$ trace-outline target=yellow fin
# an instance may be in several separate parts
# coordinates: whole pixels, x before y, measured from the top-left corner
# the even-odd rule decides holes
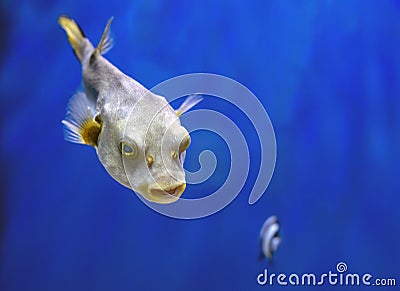
[[[64,126],[64,136],[66,140],[71,142],[76,143],[84,144],[92,146],[97,147],[98,142],[98,138],[102,128],[101,119],[96,117],[94,112],[95,106],[94,102],[91,102],[83,92],[78,92],[71,98],[68,104],[66,116],[62,122]]]
[[[100,133],[101,129],[101,124],[97,122],[94,120],[87,120],[87,122],[83,124],[80,130],[80,135],[82,140],[84,144],[92,146],[97,147],[98,141],[98,137]]]
[[[66,31],[68,38],[69,41],[79,61],[82,61],[82,57],[81,45],[82,41],[85,37],[81,29],[77,23],[72,19],[69,18],[65,16],[61,16],[58,18],[58,22],[62,28]]]

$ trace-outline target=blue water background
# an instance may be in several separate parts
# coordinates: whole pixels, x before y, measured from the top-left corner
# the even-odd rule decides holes
[[[266,268],[271,272],[289,274],[311,272],[318,274],[334,271],[339,261],[346,262],[349,272],[369,273],[382,278],[395,277],[400,285],[400,197],[400,5],[398,1],[333,1],[325,0],[279,1],[76,1],[1,1],[0,94],[0,209],[1,225],[0,290],[251,290],[280,288],[276,286],[257,286],[256,276]],[[255,132],[248,120],[235,108],[212,99],[203,101],[198,107],[218,110],[235,120],[245,133],[253,162],[248,180],[238,198],[225,209],[210,217],[189,221],[168,218],[153,211],[141,202],[134,193],[115,182],[102,167],[93,149],[64,142],[61,123],[69,97],[76,91],[80,83],[80,68],[57,21],[59,14],[66,14],[76,19],[91,40],[97,44],[108,17],[115,16],[112,29],[116,44],[106,57],[122,70],[149,88],[166,79],[186,73],[205,72],[220,74],[235,79],[249,88],[260,100],[268,112],[275,129],[278,152],[275,173],[265,195],[253,206],[246,203],[257,174],[260,150]],[[229,151],[219,137],[210,133],[194,133],[192,146],[187,155],[187,165],[192,171],[198,168],[197,155],[205,148],[212,149],[219,159],[217,174],[202,186],[205,196],[226,179]],[[257,260],[259,250],[258,233],[265,219],[272,214],[280,216],[283,241],[272,264]],[[325,286],[324,289],[338,290],[341,286]],[[184,195],[196,195],[189,189]],[[296,287],[307,291],[311,287]]]

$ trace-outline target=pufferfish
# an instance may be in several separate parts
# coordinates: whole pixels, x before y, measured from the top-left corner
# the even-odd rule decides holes
[[[65,118],[62,122],[64,126],[64,136],[67,141],[88,145],[94,147],[100,161],[107,171],[116,181],[138,193],[148,200],[153,202],[165,204],[174,202],[179,199],[186,187],[185,174],[183,167],[185,152],[190,143],[190,137],[188,131],[181,125],[179,116],[201,101],[201,96],[197,95],[189,96],[177,110],[173,109],[164,97],[154,94],[136,81],[123,73],[102,56],[112,47],[112,39],[109,32],[112,18],[108,21],[99,43],[96,48],[92,44],[85,36],[81,29],[75,21],[65,16],[60,16],[58,22],[66,32],[70,44],[82,67],[82,80],[83,90],[76,93],[69,101]]]

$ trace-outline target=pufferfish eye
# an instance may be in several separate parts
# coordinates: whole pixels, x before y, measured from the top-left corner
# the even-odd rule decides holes
[[[181,142],[179,148],[179,153],[182,153],[183,152],[189,147],[190,143],[191,140],[189,135],[186,135],[182,141]]]
[[[119,148],[122,154],[126,157],[130,158],[134,158],[136,157],[138,152],[136,144],[133,142],[127,143],[129,142],[120,142],[120,144]]]

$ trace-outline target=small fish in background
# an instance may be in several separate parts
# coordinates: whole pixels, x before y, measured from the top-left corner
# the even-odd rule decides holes
[[[98,45],[95,48],[75,21],[65,16],[60,16],[58,22],[66,32],[70,44],[82,67],[82,82],[84,91],[77,92],[70,100],[67,109],[66,117],[62,122],[64,126],[64,136],[67,141],[88,145],[94,147],[100,161],[107,171],[116,181],[140,194],[146,199],[153,202],[164,204],[171,203],[179,199],[186,187],[185,173],[183,167],[186,150],[190,143],[190,137],[188,131],[181,125],[179,117],[203,99],[198,95],[190,95],[178,110],[174,110],[164,97],[154,94],[136,81],[123,73],[102,56],[112,47],[112,40],[109,33],[112,17],[108,22]],[[129,174],[124,166],[129,163]]]
[[[279,221],[277,216],[271,216],[267,218],[262,227],[260,233],[260,240],[261,252],[259,258],[260,260],[265,257],[270,260],[272,260],[275,253],[281,241],[279,233],[280,227]]]

